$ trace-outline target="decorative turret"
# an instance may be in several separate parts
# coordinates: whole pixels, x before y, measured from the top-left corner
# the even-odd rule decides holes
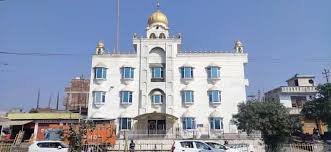
[[[244,53],[244,47],[241,41],[240,40],[236,40],[235,43],[234,50],[235,48],[235,53]]]
[[[158,2],[157,6],[157,10],[148,17],[147,26],[146,31],[147,29],[147,37],[151,39],[164,39],[168,38],[169,34],[168,29],[168,20],[166,15],[160,11],[160,5]]]
[[[105,53],[105,46],[102,40],[101,40],[97,43],[96,50],[96,55],[101,55]]]

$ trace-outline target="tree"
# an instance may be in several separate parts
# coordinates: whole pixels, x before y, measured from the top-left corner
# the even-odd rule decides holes
[[[68,140],[69,138],[69,144],[70,148],[69,151],[72,152],[81,152],[83,149],[83,144],[84,146],[83,140],[84,142],[84,137],[86,137],[88,131],[94,130],[95,128],[95,124],[91,121],[82,121],[78,124],[74,125],[70,124],[69,129],[69,135]]]
[[[233,118],[234,123],[239,127],[237,128],[247,132],[248,135],[255,131],[260,131],[265,144],[270,145],[268,146],[283,143],[290,137],[291,129],[289,114],[287,109],[283,105],[278,102],[272,102],[267,101],[265,102],[252,102],[242,103],[238,105],[239,111]]]
[[[328,83],[320,85],[316,88],[318,92],[318,93],[315,99],[312,100],[305,103],[301,112],[306,118],[313,119],[315,120],[316,126],[319,126],[319,121],[323,121],[329,123],[327,124],[331,124],[331,83]]]

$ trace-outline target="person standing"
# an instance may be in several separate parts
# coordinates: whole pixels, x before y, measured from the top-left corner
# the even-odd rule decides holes
[[[129,147],[130,148],[130,152],[134,152],[135,146],[135,144],[133,140],[131,140]]]

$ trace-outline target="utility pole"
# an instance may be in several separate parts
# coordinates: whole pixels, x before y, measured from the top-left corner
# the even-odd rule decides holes
[[[59,93],[58,91],[57,97],[56,106],[56,110],[59,110]]]
[[[49,110],[51,107],[52,94],[51,96],[50,94],[48,105]]]
[[[38,88],[37,101],[36,110],[40,109],[39,108],[40,96],[40,88]]]
[[[329,76],[330,72],[328,69],[324,69],[324,71],[322,73],[326,79],[326,82],[329,83],[329,78],[330,74]]]
[[[119,37],[120,25],[119,21],[120,23],[120,0],[117,0],[117,7],[116,11],[117,10],[116,25],[116,48],[114,52],[115,52],[116,55],[119,51]]]

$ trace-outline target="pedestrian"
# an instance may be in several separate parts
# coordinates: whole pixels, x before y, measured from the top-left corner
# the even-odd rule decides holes
[[[226,146],[228,145],[228,141],[226,139],[224,142],[225,147]]]
[[[130,152],[134,152],[135,146],[135,144],[133,140],[131,140],[129,147],[130,148]]]

